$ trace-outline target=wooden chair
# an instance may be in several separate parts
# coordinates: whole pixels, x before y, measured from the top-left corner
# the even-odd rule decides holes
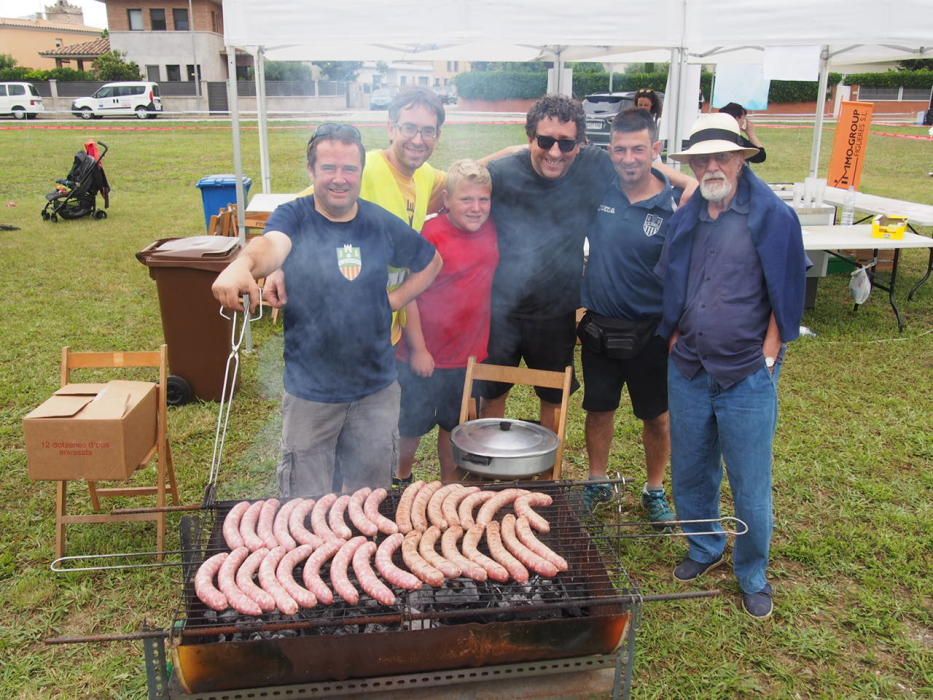
[[[560,480],[562,471],[562,455],[564,447],[568,405],[571,392],[572,376],[572,368],[568,365],[563,372],[530,369],[523,367],[516,367],[478,363],[472,355],[467,364],[459,423],[478,418],[476,400],[472,397],[474,380],[482,380],[559,389],[562,391],[557,430],[558,445],[555,458],[555,464],[552,470],[541,475],[537,478]]]
[[[232,237],[239,237],[239,225],[237,209],[237,205],[231,204],[224,208],[219,210],[217,214],[212,216],[210,222],[208,230],[208,235],[216,235]]]
[[[155,457],[157,461],[156,483],[152,486],[99,487],[95,481],[87,481],[93,514],[72,515],[67,513],[67,481],[59,481],[57,485],[56,510],[56,557],[64,557],[66,546],[66,525],[78,523],[104,523],[130,521],[155,521],[157,526],[157,550],[161,561],[164,548],[166,512],[162,510],[166,505],[166,492],[170,493],[174,504],[180,503],[167,430],[167,388],[168,368],[167,345],[163,344],[158,351],[124,352],[72,352],[68,346],[62,348],[61,386],[70,383],[72,370],[88,368],[114,368],[153,367],[159,369],[159,381],[157,387],[156,440],[136,470],[143,468]],[[115,512],[101,513],[101,498],[154,496],[156,501],[155,511],[124,513]]]

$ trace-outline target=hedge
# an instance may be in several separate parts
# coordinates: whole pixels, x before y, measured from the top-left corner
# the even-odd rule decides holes
[[[459,96],[465,99],[490,100],[517,99],[533,99],[543,96],[547,88],[547,74],[539,72],[489,71],[462,73],[454,78]]]
[[[865,87],[875,87],[927,89],[933,87],[933,70],[918,70],[916,71],[889,71],[881,73],[863,73],[846,75],[845,85],[859,85]]]
[[[0,69],[0,81],[46,81],[52,79],[63,81],[92,81],[98,79],[93,71],[81,71],[69,68],[37,69],[17,66],[12,68]]]

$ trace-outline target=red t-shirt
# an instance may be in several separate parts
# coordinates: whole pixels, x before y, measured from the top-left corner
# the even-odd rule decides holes
[[[431,286],[416,299],[427,350],[432,354],[437,368],[461,368],[466,366],[469,356],[473,355],[480,361],[486,358],[491,316],[491,294],[492,284],[499,257],[496,229],[491,217],[476,233],[466,232],[454,226],[445,214],[426,221],[421,234],[436,247],[443,260],[443,267]],[[408,362],[409,353],[405,339],[398,346],[398,358]]]

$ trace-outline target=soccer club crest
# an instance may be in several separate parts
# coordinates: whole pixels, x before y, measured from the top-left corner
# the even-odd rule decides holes
[[[347,280],[352,281],[358,277],[362,268],[361,251],[358,247],[347,244],[336,249],[338,266],[341,273]]]
[[[658,233],[663,223],[663,218],[653,214],[647,214],[643,224],[643,230],[646,236],[651,237]]]

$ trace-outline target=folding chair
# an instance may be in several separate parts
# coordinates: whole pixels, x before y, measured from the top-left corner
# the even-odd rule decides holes
[[[562,459],[565,437],[567,412],[572,380],[572,368],[568,365],[563,372],[531,369],[527,368],[477,363],[471,355],[467,364],[459,423],[478,418],[476,400],[472,397],[474,380],[492,381],[549,388],[561,389],[562,393],[558,419],[557,433],[558,443],[554,467],[536,478],[560,480],[562,471]]]
[[[56,558],[64,557],[66,546],[66,525],[78,523],[101,523],[135,521],[155,521],[157,525],[157,550],[161,561],[164,547],[166,513],[163,509],[166,505],[166,492],[170,492],[174,505],[179,503],[178,491],[167,429],[167,386],[168,370],[167,345],[163,344],[158,351],[122,352],[72,352],[68,346],[62,348],[61,383],[63,387],[71,381],[71,372],[76,369],[154,367],[159,369],[159,381],[157,387],[156,440],[139,465],[137,471],[147,465],[153,458],[157,458],[156,482],[154,486],[99,487],[95,481],[87,481],[92,508],[95,513],[73,515],[67,513],[67,480],[58,481],[56,501]],[[101,499],[109,497],[136,497],[153,495],[156,500],[155,512],[101,513]]]

